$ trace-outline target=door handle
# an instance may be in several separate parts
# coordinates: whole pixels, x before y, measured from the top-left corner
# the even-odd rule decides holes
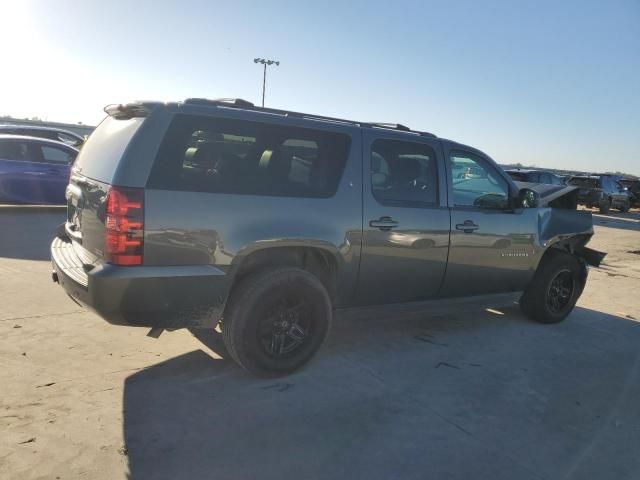
[[[456,229],[459,230],[463,231],[465,233],[471,233],[474,231],[479,229],[479,226],[476,224],[471,220],[466,220],[461,224],[456,224]]]
[[[383,216],[376,220],[371,220],[368,224],[372,227],[380,229],[382,231],[388,231],[398,226],[398,222],[394,220],[388,216]]]

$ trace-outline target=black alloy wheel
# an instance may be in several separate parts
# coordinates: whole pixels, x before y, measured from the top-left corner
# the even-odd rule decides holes
[[[290,354],[304,345],[313,334],[313,324],[309,315],[309,309],[310,305],[305,302],[303,298],[295,297],[287,297],[271,314],[260,320],[258,331],[259,341],[266,354],[274,358],[279,358]]]
[[[556,314],[559,314],[564,311],[571,301],[575,287],[574,274],[569,270],[562,270],[554,277],[549,286],[547,293],[547,304],[550,311]]]

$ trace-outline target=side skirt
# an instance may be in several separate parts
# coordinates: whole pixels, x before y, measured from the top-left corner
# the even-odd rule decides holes
[[[342,319],[364,319],[374,316],[383,316],[395,319],[427,314],[430,316],[463,313],[479,309],[511,306],[517,303],[523,292],[511,292],[506,293],[455,298],[446,298],[424,301],[364,307],[345,307],[336,309],[337,316]]]

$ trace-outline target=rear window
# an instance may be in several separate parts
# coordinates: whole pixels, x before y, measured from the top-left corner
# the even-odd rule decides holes
[[[144,120],[144,118],[118,119],[109,116],[96,128],[82,147],[76,161],[74,168],[83,175],[102,182],[110,183],[120,160],[130,141]]]
[[[514,181],[525,182],[526,182],[526,174],[522,172],[507,171],[507,173]]]
[[[599,180],[595,178],[574,177],[569,180],[568,185],[581,187],[588,188],[599,188]]]
[[[257,195],[305,197],[330,197],[336,192],[350,150],[350,137],[344,134],[310,129],[236,120],[186,115],[176,115],[162,143],[148,183],[148,187],[161,189]]]

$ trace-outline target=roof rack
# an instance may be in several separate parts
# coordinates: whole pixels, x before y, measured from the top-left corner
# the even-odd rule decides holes
[[[415,131],[404,125],[396,123],[374,122],[363,122],[334,117],[310,114],[286,110],[255,106],[252,102],[238,98],[222,98],[216,99],[194,98],[188,98],[182,103],[190,105],[217,106],[245,109],[296,118],[325,121],[336,123],[346,124],[363,127],[390,129],[412,133],[421,136],[433,138],[438,138],[434,134],[427,132]]]
[[[188,98],[182,103],[193,105],[216,105],[233,106],[241,108],[255,108],[255,106],[252,102],[239,98],[220,98],[216,99],[196,98]]]
[[[375,127],[391,129],[410,132],[411,130],[410,128],[402,124],[395,123],[377,122],[368,122],[367,124],[370,126]]]
[[[406,126],[402,124],[393,123],[373,122],[368,122],[362,126],[366,126],[376,128],[380,128],[397,130],[410,133],[416,134],[420,136],[428,137],[433,138],[437,138],[437,135],[427,132],[413,130]]]

